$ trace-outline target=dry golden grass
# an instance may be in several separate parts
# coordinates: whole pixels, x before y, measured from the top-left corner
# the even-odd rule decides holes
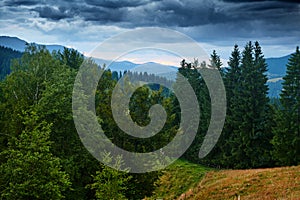
[[[237,199],[244,200],[300,200],[300,165],[295,167],[288,167],[264,169],[240,170],[233,170],[211,171],[207,173],[198,186],[181,195],[178,199],[221,200],[233,200]]]

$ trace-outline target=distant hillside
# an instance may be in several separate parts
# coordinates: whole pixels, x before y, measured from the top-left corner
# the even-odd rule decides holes
[[[23,54],[19,51],[13,50],[13,49],[1,46],[0,47],[0,80],[2,80],[6,75],[10,73],[10,67],[12,58],[13,59],[20,58],[22,55]]]
[[[108,60],[93,58],[97,64],[98,64],[103,67],[105,63],[107,69],[111,70],[112,71],[122,72],[127,71],[138,72],[142,72],[142,73],[146,72],[149,74],[154,74],[158,76],[164,77],[170,80],[175,80],[177,71],[178,71],[178,68],[173,66],[158,64],[160,63],[151,62],[140,64],[133,63],[129,61],[120,61],[112,62]]]
[[[129,70],[133,72],[135,71],[140,72],[146,72],[149,74],[154,74],[158,76],[164,77],[170,80],[174,80],[176,76],[177,68],[172,66],[168,66],[156,63],[151,63],[139,64],[133,63],[129,61],[122,61],[110,62],[112,61],[97,58],[93,58],[97,64],[103,67],[105,63],[105,66],[112,71],[123,72]],[[24,52],[27,42],[16,37],[0,36],[0,45],[4,47],[11,48],[11,50],[15,50],[20,52]],[[45,45],[50,52],[54,50],[58,51],[59,50],[63,51],[64,46],[58,45]],[[9,73],[9,65],[8,61],[6,61],[5,66],[2,66],[2,78]],[[5,59],[6,53],[0,54],[1,60],[11,60],[11,56],[6,57]],[[36,44],[39,45],[44,45],[42,44]],[[12,57],[15,58],[15,56]]]
[[[281,76],[280,78],[278,78],[270,79],[267,83],[269,87],[269,97],[274,97],[278,98],[280,94],[281,93],[283,80]]]
[[[279,97],[280,92],[281,94],[282,86],[282,81],[283,83],[282,77],[285,76],[286,72],[286,66],[288,62],[288,60],[291,56],[292,55],[289,55],[285,56],[277,58],[268,58],[267,57],[266,62],[268,66],[268,70],[267,74],[269,79],[268,81],[269,91],[269,96],[272,97]]]
[[[271,78],[283,77],[286,73],[286,64],[288,63],[288,59],[292,56],[290,55],[286,55],[288,56],[285,56],[277,58],[268,58],[267,57],[266,62],[268,66],[268,76]]]
[[[120,61],[118,62],[113,62],[108,68],[114,71],[122,71],[128,70],[132,71],[152,73],[161,76],[165,77],[171,80],[175,80],[178,68],[173,66],[169,66],[151,62],[142,64],[137,64],[127,61]],[[268,70],[267,74],[269,79],[268,83],[269,89],[269,97],[278,97],[282,89],[282,78],[286,72],[286,65],[291,55],[281,57],[277,58],[266,58],[266,62],[268,66]],[[98,64],[103,65],[103,63],[109,64],[111,62],[106,60],[100,59],[95,59]]]
[[[102,67],[104,67],[111,70],[112,71],[119,71],[123,72],[127,70],[127,71],[132,69],[136,67],[138,64],[133,63],[129,61],[119,61],[111,62],[113,61],[97,58],[93,58],[93,59],[96,63]]]
[[[147,62],[149,63],[140,64],[130,70],[133,71],[141,73],[147,72],[149,74],[153,74],[155,75],[164,77],[170,80],[175,80],[178,69],[178,68],[173,66],[163,65],[158,63],[152,62]]]
[[[25,48],[27,42],[16,37],[2,36],[0,36],[0,45],[6,47],[13,49],[17,51],[23,52]]]
[[[24,52],[27,42],[23,40],[16,37],[2,36],[0,36],[0,45],[6,47],[22,52]],[[48,50],[51,52],[54,50],[58,51],[59,50],[63,51],[64,46],[60,45],[45,45]],[[37,44],[39,45],[43,45],[45,44]]]

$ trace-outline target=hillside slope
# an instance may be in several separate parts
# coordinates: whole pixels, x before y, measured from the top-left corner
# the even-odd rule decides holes
[[[190,163],[186,161],[178,160],[177,161],[165,169],[156,184],[156,188],[153,194],[153,196],[145,198],[145,200],[171,200],[175,199],[180,200],[239,200],[300,200],[300,166],[262,169],[236,170],[216,170],[207,168],[200,165]]]
[[[0,36],[0,45],[6,47],[13,49],[17,51],[24,52],[27,42],[27,41],[20,39],[16,37],[4,36]],[[59,51],[57,50],[63,51],[64,47],[65,46],[60,45],[56,45],[50,44],[52,45],[46,45],[45,46],[51,53],[54,50]],[[39,45],[43,45],[45,44],[36,44]]]
[[[267,73],[270,79],[271,78],[281,77],[284,76],[286,73],[286,64],[288,63],[288,59],[292,56],[290,55],[286,55],[286,56],[275,58],[266,58],[266,62],[268,66],[268,73]]]
[[[170,199],[175,199],[179,197],[183,193],[187,191],[191,188],[197,187],[198,184],[203,178],[207,172],[211,171],[211,169],[204,167],[200,165],[191,163],[187,161],[181,160],[177,160],[171,165],[166,168],[167,169],[162,170],[162,174],[157,182],[155,183],[156,187],[154,192],[152,196],[144,199],[147,200],[154,200],[161,199],[165,200]]]
[[[232,170],[212,171],[207,173],[198,186],[191,189],[187,192],[181,195],[179,199],[220,200],[231,200],[235,199],[248,200],[296,200],[300,200],[300,166],[296,166],[294,167],[288,167],[265,169],[239,170]]]

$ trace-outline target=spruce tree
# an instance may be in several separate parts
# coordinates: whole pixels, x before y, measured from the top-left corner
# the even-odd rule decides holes
[[[220,148],[220,153],[219,160],[220,164],[224,167],[232,167],[235,163],[231,156],[231,141],[234,137],[233,133],[234,129],[238,127],[241,119],[241,114],[238,109],[239,102],[238,101],[241,86],[240,82],[241,76],[241,69],[240,65],[241,59],[241,55],[239,50],[238,45],[235,45],[233,50],[229,59],[228,66],[230,66],[226,69],[226,73],[224,78],[224,82],[226,89],[227,108],[227,112],[226,119],[222,134],[219,140],[218,145]]]
[[[235,93],[236,102],[234,102],[234,106],[236,107],[231,115],[234,116],[234,124],[232,133],[233,135],[230,140],[231,145],[231,161],[235,161],[234,168],[264,167],[270,165],[270,147],[269,143],[271,138],[269,129],[268,104],[269,100],[267,96],[268,88],[266,84],[267,80],[266,74],[267,68],[259,43],[256,41],[254,47],[250,41],[245,47],[242,56],[241,66],[240,87]]]
[[[222,68],[221,68],[223,64],[221,61],[220,57],[216,52],[214,49],[211,55],[210,54],[210,59],[211,65],[213,68],[217,68],[220,72],[222,77],[224,76],[224,72]]]
[[[210,70],[212,69],[208,69],[205,62],[201,62],[200,67],[197,59],[193,63],[189,63],[184,60],[182,60],[181,64],[181,68],[177,71],[186,78],[193,89],[198,101],[190,103],[198,103],[200,111],[200,120],[198,129],[197,133],[193,142],[186,152],[184,153],[183,158],[193,162],[200,162],[198,155],[201,146],[203,142],[204,137],[206,134],[210,121],[211,109],[211,105],[209,93],[208,89],[204,80],[198,70],[199,67],[205,69]],[[174,120],[175,126],[179,125],[181,118],[181,108],[177,99],[173,95],[173,109],[172,113],[176,116]],[[177,79],[174,87],[181,87],[181,84],[178,78]],[[195,115],[193,110],[187,110],[191,115]],[[206,163],[207,161],[206,159],[201,161]],[[189,97],[186,97],[188,102]],[[196,117],[191,117],[192,120]]]
[[[214,49],[211,55],[211,59],[210,57],[211,64],[212,66],[218,68],[216,69],[220,69],[222,65],[222,63],[220,59],[220,57],[216,52]]]
[[[224,144],[224,140],[225,138],[223,133],[219,138],[217,143],[209,154],[203,159],[201,161],[203,164],[215,167],[219,167],[222,165],[222,161]],[[217,70],[218,70],[223,80],[224,80],[225,76],[225,70],[226,69],[222,68],[223,63],[221,61],[220,57],[216,52],[214,49],[212,53],[210,56],[210,69],[208,67],[207,70]],[[210,115],[210,108],[209,108],[211,104],[209,95],[210,95],[208,90],[202,90],[202,94],[205,91],[205,95],[201,95],[202,99],[203,98],[203,96],[206,101],[202,101],[207,103],[204,108],[200,103],[201,112],[202,111],[206,111],[206,116],[205,120],[209,120]],[[207,121],[206,122],[206,126],[201,126],[204,135],[207,128],[207,125],[211,122]],[[204,84],[205,87],[202,87],[202,89],[206,89]],[[201,82],[205,84],[202,79],[203,82]],[[202,116],[201,119],[202,121]]]
[[[285,76],[283,79],[283,89],[280,98],[282,109],[278,111],[276,119],[276,126],[274,129],[274,137],[272,141],[274,148],[273,155],[279,165],[296,165],[300,163],[300,52],[298,46],[295,53],[291,56],[287,65],[287,71]]]

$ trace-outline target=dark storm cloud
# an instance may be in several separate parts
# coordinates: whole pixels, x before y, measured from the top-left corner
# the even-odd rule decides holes
[[[227,19],[226,14],[218,11],[213,3],[206,1],[196,1],[192,2],[192,1],[188,2],[188,1],[183,2],[179,1],[163,1],[156,4],[144,8],[144,11],[148,12],[149,14],[145,16],[144,20],[140,22],[141,27],[143,22],[146,27],[150,23],[151,25],[155,25],[155,23],[159,26],[176,26],[185,27],[203,25],[213,23],[219,23]],[[135,13],[130,13],[130,19],[134,19]]]
[[[298,27],[300,15],[299,6],[292,3],[283,2],[275,1],[259,1],[261,2],[241,3],[238,4],[234,7],[228,7],[228,11],[232,20],[227,23],[232,23],[236,25],[237,29],[242,23],[247,24],[258,24],[262,27],[257,27],[267,32],[278,29],[281,29],[282,31],[286,31],[291,28],[295,30],[299,31],[299,25]]]
[[[41,7],[37,7],[31,10],[38,12],[40,17],[49,19],[54,20],[58,20],[66,18],[70,18],[75,16],[76,10],[70,9],[68,9],[64,7],[60,7],[56,8],[48,6],[45,6]]]
[[[26,0],[9,0],[0,3],[2,7],[0,17],[9,17],[12,13],[11,8],[16,9],[15,13],[22,12],[34,12],[38,17],[54,21],[59,21],[65,19],[77,21],[78,19],[89,22],[94,25],[111,25],[123,28],[130,28],[151,26],[162,27],[170,27],[174,29],[179,30],[192,36],[198,36],[207,41],[217,38],[232,38],[271,37],[279,37],[284,36],[288,37],[299,38],[300,32],[299,20],[300,18],[300,5],[299,1],[284,1],[256,0],[252,1],[248,0],[157,0],[87,0],[76,0],[71,3],[66,0],[57,1],[55,0],[42,1]]]
[[[82,8],[81,7],[80,14],[86,21],[90,21],[101,24],[114,23],[122,21],[125,14],[125,10],[123,9],[111,9],[103,7],[86,7],[86,6]]]
[[[148,0],[95,0],[75,1],[71,3],[67,1],[53,1],[55,0],[45,1],[37,5],[38,1],[30,0],[15,0],[4,2],[4,7],[13,7],[23,5],[28,5],[35,6],[30,10],[37,12],[40,17],[55,21],[67,18],[75,18],[75,17],[101,25],[110,23],[112,25],[131,28],[134,27],[153,26],[166,27],[191,27],[204,25],[225,24],[238,24],[256,20],[266,23],[278,24],[285,20],[291,19],[287,23],[293,20],[297,21],[300,17],[299,4],[294,3],[298,1],[257,1],[244,0],[240,1],[234,0],[221,0],[217,1],[199,0],[158,0],[154,1]]]
[[[13,6],[11,7],[19,6],[24,5],[22,6],[27,6],[38,5],[40,1],[36,0],[5,0],[3,4],[5,5],[3,6]]]
[[[225,2],[231,2],[235,3],[246,2],[251,2],[249,3],[256,2],[264,2],[268,1],[277,2],[286,2],[295,3],[299,3],[299,0],[222,0]]]
[[[86,4],[92,6],[99,6],[109,8],[116,8],[131,7],[135,7],[147,4],[150,2],[152,1],[150,0],[126,0],[128,1],[120,0],[113,0],[115,1],[109,0],[100,0],[102,1],[96,0],[85,0]]]
[[[232,15],[236,14],[242,16],[241,14],[245,12],[250,13],[248,14],[255,13],[259,13],[263,16],[268,17],[278,16],[284,14],[289,16],[290,12],[295,12],[299,14],[299,7],[295,6],[295,4],[286,2],[272,1],[262,1],[258,2],[250,2],[237,4],[237,5],[234,10],[229,7],[228,9],[233,11]],[[270,10],[271,11],[273,12],[271,14]],[[255,17],[255,14],[254,16],[251,17]]]
[[[184,27],[201,25],[211,23],[217,23],[226,19],[226,15],[215,10],[214,4],[208,1],[185,1],[163,0],[122,0],[116,1],[106,0],[102,1],[90,0],[86,0],[86,6],[90,7],[89,12],[85,12],[86,8],[82,9],[81,16],[86,20],[90,20],[96,22],[98,18],[99,23],[103,23],[103,20],[107,20],[111,22],[116,22],[118,26],[128,27],[151,26],[179,26]],[[99,10],[103,12],[101,15]]]

